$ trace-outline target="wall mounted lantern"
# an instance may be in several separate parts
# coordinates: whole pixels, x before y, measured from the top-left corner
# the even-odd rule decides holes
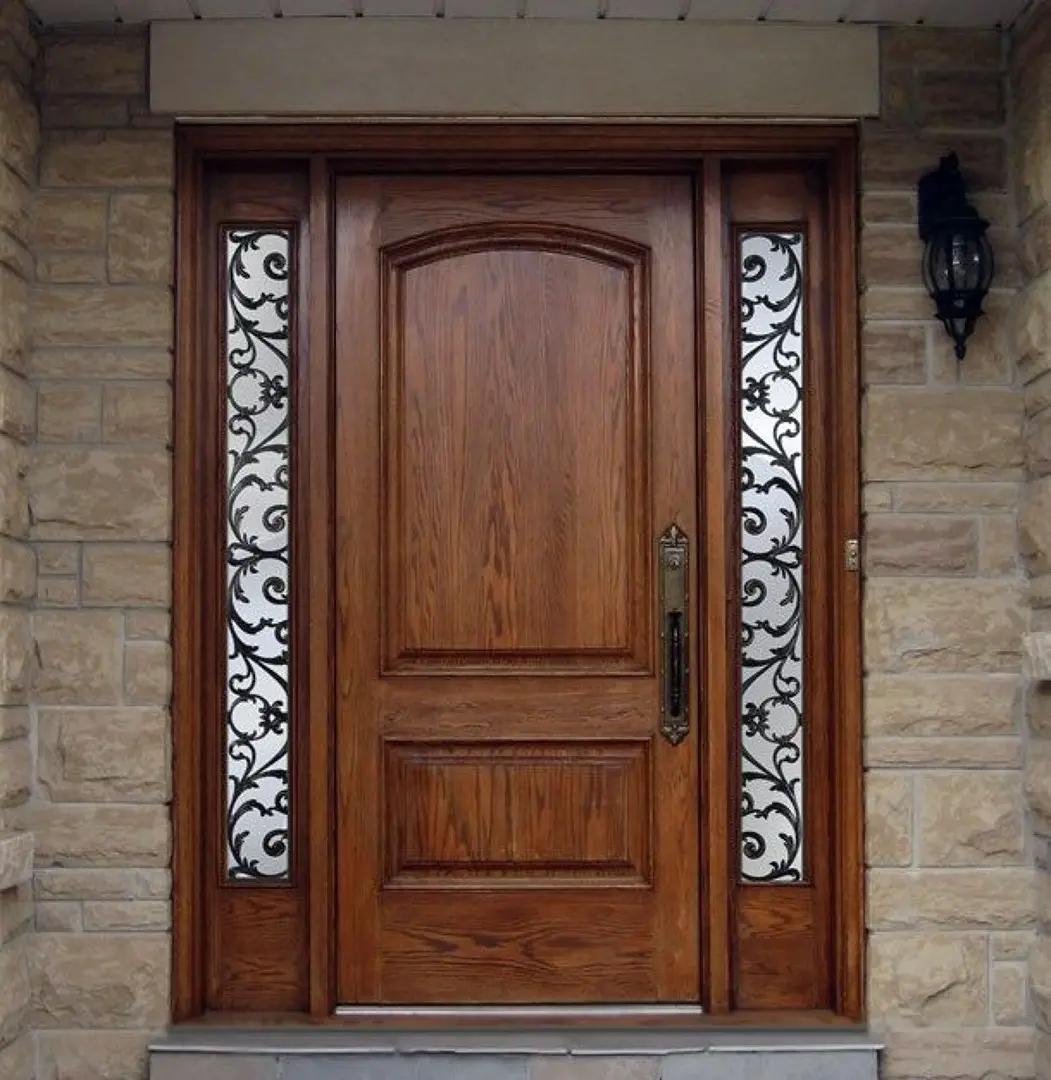
[[[982,304],[991,284],[994,271],[994,256],[986,234],[989,223],[981,218],[967,199],[966,186],[956,153],[952,153],[942,158],[938,168],[923,177],[918,185],[918,211],[920,236],[925,245],[923,264],[924,283],[936,306],[936,315],[954,341],[957,359],[964,359],[966,343],[983,311]]]

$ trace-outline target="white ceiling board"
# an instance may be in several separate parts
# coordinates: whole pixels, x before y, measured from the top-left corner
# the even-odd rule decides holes
[[[772,21],[827,22],[836,22],[847,14],[851,5],[849,0],[774,0],[766,12],[766,18]]]
[[[367,16],[434,16],[436,9],[436,0],[364,0],[362,8],[363,14]]]
[[[282,15],[289,17],[307,17],[354,16],[357,12],[354,0],[277,0]]]
[[[896,24],[916,24],[923,16],[925,4],[915,0],[854,0],[851,10],[850,22],[888,22]],[[996,21],[995,16],[990,24]],[[990,0],[994,4],[997,0]]]
[[[561,18],[577,20],[595,18],[598,12],[599,0],[526,0],[526,17],[549,18]]]
[[[192,18],[194,14],[188,0],[116,0],[117,14],[126,23],[143,23],[155,20],[163,20]]]
[[[244,18],[273,16],[276,11],[276,6],[273,0],[195,0],[196,7],[203,18]]]
[[[769,5],[770,0],[691,0],[686,17],[691,20],[699,19],[717,21],[745,20],[750,21],[762,16]]]
[[[686,5],[683,0],[608,0],[606,14],[609,18],[642,18],[668,20],[681,18],[684,13]]]
[[[479,18],[492,17],[515,18],[521,13],[521,9],[524,5],[522,0],[444,0],[444,14],[448,17],[470,17]]]

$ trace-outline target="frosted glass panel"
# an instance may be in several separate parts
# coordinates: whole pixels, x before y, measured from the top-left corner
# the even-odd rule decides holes
[[[802,802],[804,703],[802,652],[803,630],[803,317],[803,235],[798,232],[746,232],[739,235],[741,494],[741,627],[740,660],[741,714],[741,876],[745,882],[786,883],[803,880],[803,806]]]
[[[288,880],[290,864],[289,839],[289,581],[290,357],[289,278],[291,235],[289,230],[234,228],[225,231],[225,313],[227,509],[226,540],[226,870],[230,880]]]

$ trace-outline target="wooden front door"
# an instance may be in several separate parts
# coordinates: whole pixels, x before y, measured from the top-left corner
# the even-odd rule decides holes
[[[661,735],[662,679],[677,678],[688,693],[679,717],[696,715],[696,682],[685,668],[698,645],[690,587],[676,628],[663,623],[658,594],[657,539],[672,523],[699,546],[693,187],[688,176],[358,176],[336,181],[334,302],[337,645],[336,983],[340,1001],[359,1004],[688,1003],[700,1002],[697,726],[676,745]],[[686,646],[681,660],[662,658],[671,634]]]

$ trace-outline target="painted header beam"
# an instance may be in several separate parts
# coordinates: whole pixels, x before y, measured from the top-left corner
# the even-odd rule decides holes
[[[879,31],[872,27],[597,20],[591,22],[472,19],[304,19],[161,22],[151,24],[151,110],[184,117],[623,118],[850,119],[879,114]]]

